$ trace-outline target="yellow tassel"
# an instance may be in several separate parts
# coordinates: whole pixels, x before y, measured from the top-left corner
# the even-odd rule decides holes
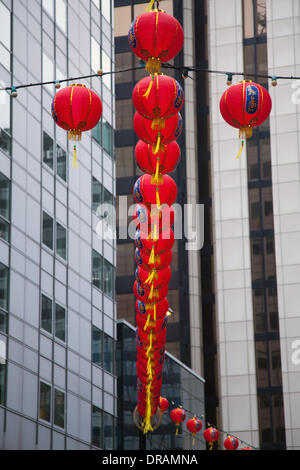
[[[159,239],[159,235],[157,227],[157,223],[155,220],[154,229],[153,236],[153,240],[156,241]],[[159,192],[155,193],[158,194],[158,193]]]
[[[157,187],[156,190],[156,204],[159,209],[160,209],[160,202],[159,191],[159,187]]]
[[[147,319],[147,320],[144,327],[144,332],[148,327],[150,319],[150,314],[149,312]]]
[[[149,265],[154,265],[155,263],[155,253],[154,246],[153,244],[149,259]]]
[[[155,293],[154,289],[154,285],[152,281],[152,283],[150,291],[149,298],[151,301],[154,295],[154,291]]]
[[[213,444],[214,446],[213,442],[209,442],[208,446],[210,451],[213,450]]]
[[[147,12],[151,11],[154,4],[155,0],[151,0],[149,3],[149,4],[146,9],[145,11]]]
[[[236,159],[240,158],[241,155],[244,147],[244,140],[242,140],[240,149],[238,155],[237,154]]]
[[[192,442],[192,446],[196,445],[195,444],[195,438],[193,438]]]
[[[145,67],[148,73],[151,74],[159,73],[161,68],[161,63],[160,59],[154,57],[150,57],[147,62],[146,67]]]
[[[179,425],[176,425],[176,435],[178,435],[179,429]]]
[[[156,309],[156,303],[154,303],[154,320],[156,323],[156,312],[157,314]]]
[[[160,130],[165,128],[165,119],[160,117],[156,118],[155,117],[152,121],[151,128],[153,130]]]
[[[156,145],[154,150],[153,153],[154,154],[156,155],[158,152],[160,148],[161,139],[161,135],[159,132],[158,135]]]
[[[158,156],[157,161],[155,174],[153,180],[153,182],[151,178],[151,183],[157,186],[159,183],[159,177],[160,163],[160,159]]]
[[[74,145],[73,154],[73,167],[78,167],[77,156],[77,150],[76,145]]]
[[[153,281],[155,274],[155,269],[153,269],[146,280],[145,284],[150,285]]]
[[[143,97],[145,97],[147,100],[149,96],[153,86],[154,80],[154,75],[152,75],[152,78],[150,82],[149,86],[147,90],[144,94]]]
[[[146,352],[146,355],[148,359],[150,353],[152,349],[152,330],[150,333],[150,337],[149,346]]]

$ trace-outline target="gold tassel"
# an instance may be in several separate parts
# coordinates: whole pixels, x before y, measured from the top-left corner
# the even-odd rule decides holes
[[[240,158],[241,155],[244,147],[244,140],[242,140],[240,149],[238,155],[237,154],[236,159]]]
[[[177,423],[176,425],[176,435],[178,435],[179,430],[179,426]]]
[[[149,4],[146,9],[145,11],[147,12],[151,11],[154,4],[155,0],[150,0]]]
[[[143,98],[144,96],[147,100],[149,96],[153,86],[154,80],[154,75],[152,75],[152,78],[150,82],[149,86],[147,90],[143,96]]]
[[[151,253],[149,259],[149,265],[154,265],[155,263],[155,255],[154,244],[152,247]]]
[[[154,303],[154,320],[156,323],[156,312],[157,314],[156,309],[156,303]]]
[[[155,118],[152,120],[151,129],[154,130],[160,130],[165,128],[165,119],[161,117],[157,117],[159,118]]]
[[[159,176],[160,176],[159,172],[160,168],[160,159],[161,158],[157,157],[157,161],[155,175],[153,176],[152,174],[151,183],[152,184],[157,186],[158,184],[159,186],[160,180]]]
[[[150,285],[153,281],[155,273],[155,267],[151,272],[146,280],[145,284],[146,284]]]
[[[154,288],[154,283],[152,282],[151,288],[150,291],[149,298],[151,301],[154,295],[154,291],[155,293]]]
[[[155,155],[157,154],[160,148],[161,139],[161,135],[159,131],[156,144],[154,151],[153,152],[154,156]]]
[[[73,167],[78,167],[77,156],[77,149],[76,145],[74,145],[73,154]]]
[[[149,346],[146,352],[147,359],[148,357],[149,359],[149,355],[152,349],[152,330],[150,333],[150,339]]]
[[[154,57],[150,57],[147,62],[146,67],[145,67],[148,73],[151,74],[159,73],[161,68],[161,63],[160,59]]]
[[[157,187],[156,190],[156,203],[158,208],[160,209],[160,202],[159,191],[159,187]]]
[[[148,327],[150,319],[150,314],[149,312],[147,319],[147,320],[144,327],[144,332]]]
[[[213,446],[214,446],[213,442],[209,442],[208,446],[210,451],[213,450]]]
[[[159,239],[159,235],[157,227],[157,221],[155,221],[154,225],[153,240],[156,241]]]

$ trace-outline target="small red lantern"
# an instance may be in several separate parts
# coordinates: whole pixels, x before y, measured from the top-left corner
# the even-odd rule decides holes
[[[193,439],[193,444],[194,446],[195,437],[198,431],[199,432],[202,428],[202,424],[201,420],[200,420],[195,417],[192,417],[194,418],[188,420],[187,423],[187,429],[192,433]]]
[[[102,114],[102,104],[98,95],[84,85],[80,84],[74,84],[65,88],[64,88],[57,92],[53,100],[51,109],[53,118],[58,126],[69,132],[68,136],[70,140],[81,140],[82,132],[87,131],[96,126]],[[76,146],[74,146],[74,165],[76,162]]]
[[[157,241],[161,239],[169,240],[172,237],[171,230],[175,220],[175,212],[173,207],[166,204],[162,205],[159,210],[155,207],[151,207],[151,205],[145,203],[136,205],[133,216],[133,219],[139,229],[140,239],[141,243],[147,240],[151,242],[154,240]]]
[[[270,114],[272,106],[271,97],[266,89],[260,85],[251,81],[243,80],[243,81],[230,86],[223,94],[220,101],[220,111],[225,121],[232,126],[240,129],[239,135],[241,139],[246,139],[252,137],[252,128],[258,126],[264,122]],[[244,140],[242,140],[242,146],[238,156],[239,157],[243,148]]]
[[[149,271],[145,270],[142,266],[138,266],[138,267],[135,273],[135,277],[139,284],[142,285],[146,285],[150,286],[152,281],[153,282],[154,288],[158,289],[161,288],[169,283],[171,279],[171,275],[172,275],[170,267],[168,266],[164,269],[155,271],[155,275],[153,277],[151,282],[149,282]]]
[[[158,302],[150,303],[149,304],[141,301],[136,301],[136,312],[137,314],[146,315],[150,314],[152,318],[160,318],[165,316],[167,311],[168,311],[169,306],[168,301],[167,299],[162,299],[162,300]]]
[[[156,129],[152,129],[152,123],[150,119],[146,119],[137,112],[136,112],[134,116],[133,124],[135,132],[141,140],[153,146],[152,151],[155,156],[159,151],[164,153],[165,149],[165,145],[170,143],[173,141],[178,139],[181,134],[182,130],[183,123],[182,118],[180,112],[174,115],[165,121],[165,127],[159,131]]]
[[[179,22],[172,16],[161,10],[152,10],[137,17],[133,22],[129,31],[128,36],[129,43],[132,50],[139,58],[147,62],[146,70],[150,73],[160,72],[161,62],[167,62],[177,55],[183,46],[184,37],[183,30]]]
[[[173,409],[170,413],[170,417],[176,426],[176,436],[178,433],[179,427],[182,422],[186,419],[186,415],[185,411],[181,408],[175,408],[177,409]]]
[[[172,249],[174,242],[174,233],[172,229],[168,229],[163,231],[164,232],[159,233],[159,238],[155,242],[151,239],[147,238],[143,238],[143,233],[138,229],[136,232],[135,241],[136,247],[142,251],[146,253],[150,253],[153,247],[153,242],[155,245],[155,250],[156,254],[162,253],[168,250]]]
[[[137,203],[147,203],[152,205],[156,205],[167,204],[171,206],[175,201],[177,196],[177,186],[173,179],[167,175],[163,175],[163,184],[157,187],[151,183],[151,176],[146,174],[138,179],[135,184],[133,193],[135,199]]]
[[[165,315],[165,317],[158,318],[155,322],[151,317],[148,321],[147,317],[138,314],[137,316],[136,314],[136,321],[137,327],[145,331],[149,334],[151,330],[155,333],[159,332],[160,331],[165,328],[166,328],[168,319]]]
[[[241,449],[243,450],[247,450],[245,451],[253,450],[251,447],[247,446],[246,446]]]
[[[228,436],[225,440],[224,442],[224,446],[226,450],[236,450],[238,448],[239,444],[239,443],[238,439],[232,436]]]
[[[163,413],[167,411],[169,407],[169,403],[167,399],[163,397],[159,397],[159,408],[161,413]]]
[[[165,145],[163,149],[156,154],[153,153],[153,146],[141,140],[137,144],[135,150],[135,155],[136,161],[140,169],[144,172],[158,177],[162,174],[171,173],[175,170],[178,164],[180,157],[180,149],[176,141],[173,141],[166,145]]]
[[[173,78],[169,76],[161,74],[161,75],[156,74],[145,78],[144,78],[137,83],[133,92],[133,102],[137,112],[147,119],[153,120],[152,128],[164,128],[164,121],[179,112],[182,108],[184,100],[184,95],[183,90],[179,83]]]
[[[145,285],[144,286],[140,285],[137,281],[135,281],[133,290],[136,298],[144,302],[149,303],[156,301],[159,301],[166,297],[168,293],[168,285],[166,285],[159,289],[157,289],[151,286],[151,289],[149,286]]]
[[[212,450],[213,446],[213,443],[217,441],[219,437],[219,432],[216,428],[212,427],[210,427],[206,429],[203,434],[204,439],[208,442],[209,446],[209,450]]]

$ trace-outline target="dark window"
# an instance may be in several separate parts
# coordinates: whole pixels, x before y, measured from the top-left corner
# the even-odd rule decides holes
[[[47,297],[43,295],[42,296],[42,305],[41,324],[41,328],[51,334],[52,332],[52,300]]]
[[[114,359],[113,348],[113,339],[107,335],[105,333],[103,336],[103,366],[105,370],[111,373],[113,372],[113,363]]]
[[[5,176],[0,173],[0,237],[9,243],[10,223],[9,225],[10,217],[10,182]]]
[[[61,428],[64,428],[65,413],[65,396],[64,392],[55,389],[54,394],[54,425],[55,425]]]
[[[48,422],[50,422],[51,418],[51,387],[48,385],[42,382],[40,382],[40,412],[39,414],[40,418]]]
[[[8,311],[8,268],[1,263],[0,264],[0,308],[6,311]]]
[[[93,285],[100,289],[102,289],[103,288],[102,283],[103,275],[102,277],[103,263],[103,259],[101,255],[93,249]]]
[[[108,261],[104,259],[103,266],[103,271],[104,289],[104,293],[108,296],[112,298],[113,298],[114,290],[114,285],[115,277],[114,268]]]
[[[52,138],[45,132],[43,132],[43,159],[44,163],[52,169],[53,169],[54,165],[54,142]]]
[[[53,251],[53,218],[44,212],[43,213],[43,244],[44,244]]]
[[[92,445],[96,447],[101,448],[103,447],[102,432],[103,422],[103,418],[102,411],[98,408],[94,406],[92,406]]]
[[[6,365],[1,363],[0,364],[0,405],[5,405],[5,385]]]
[[[111,156],[113,156],[113,130],[109,123],[105,121],[103,121],[102,126],[102,145],[104,150]]]
[[[62,307],[56,304],[55,309],[55,336],[62,341],[65,342],[66,330],[66,318],[65,309]]]
[[[104,412],[103,415],[103,422],[104,442],[104,449],[107,450],[113,450],[114,446],[114,441],[113,437],[114,431],[114,417]]]
[[[65,151],[58,145],[57,146],[57,175],[65,181],[67,180],[67,155]]]
[[[92,211],[96,213],[98,208],[102,203],[102,186],[99,182],[98,180],[93,177],[92,184]]]
[[[66,243],[67,245],[66,238],[66,229],[63,227],[58,223],[56,225],[57,230],[56,231],[56,253],[65,260],[66,260]]]
[[[99,366],[102,367],[102,360],[103,354],[102,350],[103,342],[103,332],[94,326],[92,328],[92,362],[93,362]]]

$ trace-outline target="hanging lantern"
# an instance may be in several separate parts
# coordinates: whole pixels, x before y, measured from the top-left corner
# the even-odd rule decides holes
[[[168,311],[169,305],[167,299],[162,299],[161,301],[147,304],[147,303],[140,301],[136,301],[136,313],[139,314],[143,315],[147,315],[150,313],[152,318],[160,318],[165,316],[167,311]]]
[[[175,212],[173,207],[166,204],[161,205],[159,210],[155,207],[145,203],[136,205],[133,216],[133,219],[139,229],[140,241],[155,239],[157,241],[160,239],[168,239],[172,237],[171,232],[171,227],[173,226],[175,219]],[[164,233],[164,237],[162,236],[162,232]],[[156,233],[156,236],[153,234]]]
[[[224,442],[224,446],[226,450],[236,450],[238,448],[239,444],[239,443],[238,439],[232,436],[228,436],[225,440]]]
[[[135,151],[135,155],[136,161],[140,169],[144,172],[155,176],[156,174],[160,175],[168,173],[172,173],[176,168],[178,164],[180,157],[180,150],[179,146],[175,140],[166,145],[156,154],[153,153],[153,145],[147,143],[140,139],[136,146]]]
[[[247,446],[246,446],[241,449],[243,450],[247,450],[245,451],[253,450],[251,447]]]
[[[168,229],[159,233],[159,238],[156,240],[155,245],[156,254],[163,253],[168,250],[172,249],[174,242],[174,233],[172,229]],[[137,248],[141,251],[146,253],[150,253],[153,247],[153,240],[148,238],[143,238],[143,234],[140,229],[137,229],[135,237],[135,243]]]
[[[178,139],[181,134],[182,130],[183,121],[180,113],[174,115],[165,121],[165,125],[163,129],[160,130],[156,129],[152,129],[152,120],[146,119],[137,112],[136,112],[134,116],[133,126],[135,132],[141,140],[148,144],[152,144],[152,151],[155,156],[159,152],[165,152],[165,145],[170,143],[173,141]]]
[[[137,83],[133,92],[133,103],[137,112],[145,118],[152,120],[152,129],[163,129],[165,126],[165,119],[167,119],[178,113],[182,108],[184,100],[184,95],[183,90],[179,83],[173,78],[162,74],[160,75],[157,74],[144,78]]]
[[[161,62],[167,62],[177,55],[182,48],[184,37],[182,28],[179,22],[172,16],[161,10],[152,10],[139,16],[133,21],[128,34],[128,38],[131,49],[138,57],[147,63],[146,68],[149,73],[153,73],[160,72]]]
[[[137,203],[147,203],[153,205],[158,205],[167,204],[171,206],[175,201],[177,196],[177,186],[173,179],[167,175],[163,175],[163,183],[158,187],[152,184],[151,183],[151,176],[146,174],[139,178],[136,182],[134,186],[133,194],[135,199]]]
[[[180,424],[186,419],[186,414],[185,412],[181,407],[174,409],[170,412],[170,417],[173,422],[176,426],[176,436],[178,433]]]
[[[168,266],[164,269],[156,271],[154,277],[150,283],[148,279],[149,275],[149,271],[145,270],[142,266],[138,266],[138,267],[135,273],[135,277],[137,281],[140,285],[144,285],[151,286],[151,282],[152,282],[153,282],[154,288],[159,289],[166,285],[168,285],[171,279],[171,275],[172,275],[170,267]]]
[[[192,417],[194,418],[188,420],[187,423],[187,429],[192,433],[193,439],[192,445],[194,445],[195,439],[196,434],[202,429],[202,424],[201,420],[200,420],[195,417]]]
[[[82,132],[87,131],[95,127],[99,120],[102,114],[102,104],[98,95],[84,85],[78,84],[74,84],[62,89],[57,92],[53,100],[51,109],[53,118],[58,126],[69,132],[68,139],[77,141],[81,140]],[[74,145],[74,157],[73,164],[76,165],[76,145]]]
[[[157,289],[153,287],[149,287],[146,285],[142,286],[136,281],[135,280],[133,291],[137,299],[147,303],[156,302],[161,300],[167,296],[168,292],[168,284],[163,287],[159,289]]]
[[[169,407],[169,403],[167,399],[163,397],[159,397],[159,408],[161,413],[163,413],[167,411]]]
[[[237,158],[239,157],[242,151],[245,139],[252,137],[252,128],[260,125],[267,119],[271,111],[272,105],[271,97],[266,89],[260,85],[251,81],[243,80],[243,81],[230,86],[223,94],[220,101],[220,111],[225,121],[232,126],[239,129],[239,136],[242,140],[241,148]]]
[[[204,431],[203,436],[206,441],[207,443],[208,441],[209,449],[210,450],[214,449],[213,448],[213,444],[218,440],[219,436],[219,432],[216,428],[212,427],[209,427]]]
[[[160,331],[165,328],[166,328],[168,319],[166,316],[164,317],[159,318],[155,320],[150,317],[149,321],[146,316],[142,315],[136,315],[136,321],[137,327],[148,333],[148,335],[151,330],[155,333],[159,332]]]

